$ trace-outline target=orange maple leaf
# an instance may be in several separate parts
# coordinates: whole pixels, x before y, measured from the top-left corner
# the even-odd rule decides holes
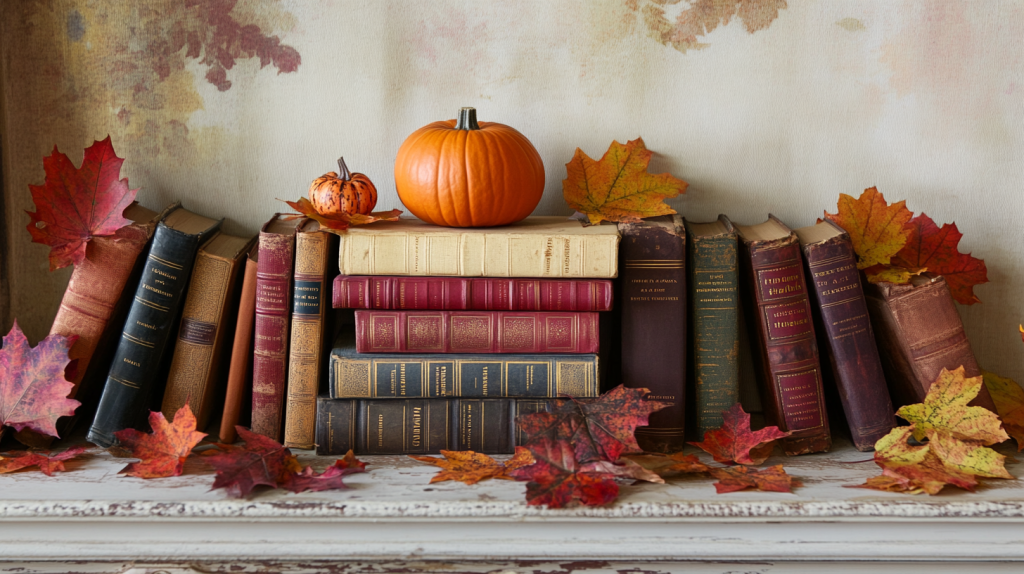
[[[458,481],[470,485],[489,478],[516,480],[507,474],[511,470],[533,464],[534,460],[532,455],[528,449],[521,447],[516,447],[515,455],[510,459],[504,462],[500,462],[490,456],[472,451],[453,451],[441,450],[442,458],[428,456],[408,455],[414,459],[443,469],[431,478],[430,483],[446,481]]]
[[[75,446],[57,454],[20,451],[5,452],[6,456],[0,456],[0,474],[8,473],[35,466],[47,476],[52,476],[54,472],[65,472],[64,462],[75,458],[88,451],[88,446]]]
[[[172,423],[167,421],[162,412],[149,412],[149,423],[154,432],[147,434],[134,429],[125,429],[114,433],[120,445],[130,451],[131,456],[141,459],[140,462],[130,463],[120,473],[144,479],[182,475],[185,460],[195,446],[207,435],[196,431],[197,421],[187,403],[176,412]]]
[[[572,160],[566,164],[567,178],[562,181],[564,198],[570,207],[587,215],[592,225],[605,220],[616,222],[637,222],[643,218],[677,213],[662,200],[685,193],[687,183],[668,174],[648,174],[647,168],[653,154],[645,146],[641,137],[624,145],[614,141],[600,160],[595,161],[578,148]]]
[[[697,474],[710,471],[710,467],[700,462],[696,456],[680,452],[666,455],[650,453],[640,454],[624,455],[622,459],[631,461],[663,478],[668,478],[686,474]]]
[[[873,266],[889,264],[891,259],[895,255],[906,245],[911,232],[906,226],[914,214],[906,208],[904,200],[889,205],[876,187],[867,188],[857,200],[846,194],[840,194],[836,214],[825,213],[824,217],[832,221],[844,229],[849,235],[858,260],[858,269],[866,269]]]
[[[312,203],[307,198],[299,198],[296,202],[277,199],[287,204],[301,214],[318,222],[322,229],[336,233],[344,231],[351,225],[364,225],[380,221],[397,221],[403,211],[396,209],[383,212],[373,212],[369,214],[342,214],[326,216],[317,212]],[[300,216],[289,216],[292,219]]]
[[[990,394],[995,405],[1004,430],[1015,439],[1018,446],[1018,452],[1024,449],[1024,390],[1013,380],[999,376],[983,370],[983,377],[984,383]]]
[[[975,285],[988,282],[987,275],[987,268],[983,260],[959,252],[958,245],[962,236],[955,223],[942,225],[940,229],[929,216],[921,214],[911,220],[907,226],[910,233],[906,244],[892,259],[893,265],[905,268],[926,268],[930,274],[943,275],[955,300],[960,303],[967,305],[980,302],[972,290]]]
[[[714,485],[718,494],[733,492],[750,488],[754,488],[761,491],[782,492],[792,492],[792,488],[803,486],[801,481],[787,474],[784,470],[782,465],[776,465],[763,469],[755,469],[744,466],[721,468],[709,468],[710,475],[719,480]]]

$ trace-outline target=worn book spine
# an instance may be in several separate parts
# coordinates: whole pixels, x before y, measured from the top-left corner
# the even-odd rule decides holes
[[[275,440],[281,439],[285,392],[287,377],[293,260],[295,241],[294,234],[278,234],[261,231],[259,241],[259,257],[257,270],[256,291],[252,415],[252,431]]]
[[[245,265],[230,360],[224,406],[219,435],[220,442],[232,444],[236,437],[235,426],[239,424],[247,390],[251,393],[256,287],[258,245],[250,249]]]
[[[620,224],[621,241],[621,380],[627,387],[650,389],[647,399],[667,402],[672,405],[652,414],[648,426],[638,428],[635,435],[642,449],[653,452],[677,452],[684,447],[686,358],[686,306],[685,235],[680,216],[665,216],[649,219],[637,224]]]
[[[392,231],[379,233],[372,229],[351,230],[340,237],[339,269],[342,275],[406,275],[421,276],[567,278],[612,278],[616,276],[618,236],[613,234],[573,234],[569,233],[537,234],[518,233],[512,228],[502,228],[486,233],[472,232],[468,233],[453,229],[444,232]]]
[[[750,291],[744,296],[748,313],[748,324],[756,330],[757,347],[754,354],[758,380],[766,422],[792,434],[781,442],[786,454],[793,455],[824,451],[830,447],[831,442],[822,386],[821,371],[799,244],[794,233],[783,239],[768,241],[741,241],[741,258],[744,269],[744,287]]]
[[[209,235],[184,233],[168,227],[160,222],[148,252],[144,270],[123,330],[87,440],[106,449],[116,443],[114,432],[135,426],[147,413],[151,396],[162,390],[166,372],[161,370],[172,331],[177,325],[183,298],[198,247]]]
[[[710,237],[688,236],[690,295],[690,306],[693,391],[696,437],[703,437],[705,432],[722,427],[722,413],[739,401],[739,336],[738,329],[739,307],[737,256],[738,245],[735,233]]]
[[[829,356],[832,372],[855,447],[863,451],[873,450],[874,444],[891,431],[895,423],[893,410],[874,336],[852,245],[848,235],[843,234],[822,242],[803,245],[803,249],[814,300],[820,339],[825,341],[824,349]]]
[[[375,311],[359,310],[355,312],[356,328],[356,348],[359,353],[596,353],[599,346],[598,313],[582,313],[471,311]]]
[[[542,398],[564,396],[586,398],[599,396],[598,356],[593,354],[564,355],[369,355],[356,353],[352,345],[334,348],[331,355],[329,392],[332,398],[456,398],[527,397]]]
[[[923,402],[928,390],[943,369],[953,370],[963,366],[967,377],[980,376],[981,372],[963,328],[962,322],[945,281],[941,276],[932,276],[926,274],[905,285],[886,283],[866,286],[867,303],[876,335],[883,366],[894,404],[897,408],[904,405]],[[981,392],[970,404],[984,407],[995,412],[995,407],[986,387],[982,387]]]
[[[197,428],[204,429],[208,421],[216,390],[224,387],[217,380],[220,370],[224,340],[231,326],[224,323],[232,311],[231,306],[238,304],[235,296],[240,260],[221,257],[199,248],[183,310],[161,409],[167,420],[172,420],[176,412],[187,403],[197,420]]]
[[[612,306],[613,293],[611,280],[558,280],[491,278],[337,276],[333,283],[333,307],[356,309],[522,311],[609,311]]]
[[[326,231],[305,231],[300,229],[296,234],[294,279],[292,296],[291,327],[284,437],[284,446],[306,449],[313,449],[315,437],[316,402],[323,366],[325,332],[327,273],[330,252],[331,238],[336,236]]]
[[[523,440],[516,432],[515,419],[517,415],[544,410],[546,405],[535,400],[523,400],[522,413],[515,399],[415,399],[393,400],[337,400],[318,398],[317,403],[317,422],[316,451],[318,455],[344,455],[350,448],[357,454],[434,454],[442,450],[471,451],[488,454],[505,454],[513,452],[518,439]]]

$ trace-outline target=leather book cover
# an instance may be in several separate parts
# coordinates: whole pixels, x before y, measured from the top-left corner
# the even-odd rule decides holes
[[[719,428],[723,424],[722,413],[739,401],[739,286],[737,261],[738,245],[737,235],[727,218],[721,215],[718,220],[705,223],[686,221],[688,252],[690,340],[689,357],[691,383],[688,387],[688,401],[692,406],[692,424],[697,438],[703,437],[705,432]]]
[[[498,277],[557,278],[611,278],[616,276],[618,235],[614,225],[597,225],[585,227],[580,223],[562,216],[533,216],[506,226],[483,228],[454,228],[437,226],[413,219],[378,222],[371,226],[353,226],[340,236],[339,269],[343,275]]]
[[[262,228],[259,237],[259,257],[257,266],[252,411],[252,431],[277,441],[281,439],[288,360],[290,318],[292,305],[292,282],[296,227],[302,223],[304,219],[276,213]]]
[[[316,451],[318,455],[344,455],[350,448],[357,454],[399,455],[404,454],[435,454],[443,450],[468,450],[488,454],[510,454],[520,438],[516,433],[515,420],[517,414],[544,410],[546,401],[503,399],[415,399],[393,400],[335,400],[320,396],[317,401],[317,420]]]
[[[897,285],[890,283],[866,284],[865,288],[868,306],[889,388],[895,407],[922,402],[928,390],[943,368],[953,370],[963,366],[967,377],[980,376],[981,372],[963,328],[962,322],[946,283],[942,277],[925,273],[912,279],[908,285]],[[981,393],[969,404],[984,407],[995,412],[995,407],[986,388],[982,386]]]
[[[795,234],[773,215],[765,223],[749,226],[735,226],[740,239],[740,259],[743,267],[742,296],[756,347],[754,357],[762,403],[767,424],[794,433],[780,442],[787,455],[796,455],[828,450],[831,440],[822,385],[822,375],[799,243]]]
[[[251,393],[255,312],[256,280],[259,245],[255,244],[249,249],[245,264],[230,359],[224,405],[219,435],[220,442],[231,444],[236,440],[235,426],[243,422],[243,407],[251,404]]]
[[[468,354],[422,355],[394,354],[361,354],[356,352],[355,341],[349,332],[339,337],[331,353],[329,391],[332,398],[368,398],[379,399],[418,398],[462,398],[531,397],[542,398],[564,396],[590,398],[598,396],[600,387],[598,354],[545,354],[523,355]]]
[[[611,311],[613,296],[611,280],[587,280],[433,277],[387,277],[338,275],[333,283],[333,307],[356,309],[520,311]]]
[[[178,206],[160,221],[146,256],[144,271],[134,294],[134,300],[125,323],[87,439],[94,444],[106,448],[116,444],[114,432],[135,426],[145,419],[152,398],[162,392],[168,365],[168,346],[178,322],[185,292],[198,248],[218,230],[222,221],[206,218]]]
[[[878,440],[888,434],[895,425],[895,417],[869,316],[852,243],[847,233],[827,219],[813,226],[794,230],[801,243],[811,287],[816,330],[822,348],[829,357],[832,374],[855,447],[862,451],[871,451]]]
[[[326,293],[329,283],[329,266],[332,244],[338,236],[321,229],[316,221],[307,220],[296,230],[294,276],[291,318],[291,332],[285,417],[284,446],[305,449],[313,449],[315,438],[316,401],[324,368],[327,338],[325,331],[327,315]]]
[[[551,312],[451,311],[379,311],[357,310],[355,314],[357,352],[365,353],[597,353],[599,345],[598,313]]]
[[[251,248],[256,239],[218,233],[199,248],[185,301],[161,409],[167,420],[172,420],[176,412],[187,402],[197,419],[197,428],[205,429],[215,401],[222,395],[226,361],[222,360],[224,340],[234,324],[232,315],[237,312],[238,304],[237,282],[242,260]]]
[[[635,435],[639,444],[644,450],[654,452],[678,452],[684,447],[686,358],[686,245],[682,219],[676,215],[651,218],[638,223],[618,224],[622,237],[619,257],[622,263],[621,278],[621,380],[627,387],[650,389],[648,399],[670,402],[673,406],[651,414],[649,426],[638,428]]]

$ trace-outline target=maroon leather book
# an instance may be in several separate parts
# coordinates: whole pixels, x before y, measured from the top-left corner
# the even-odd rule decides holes
[[[980,376],[981,372],[963,328],[963,324],[945,281],[942,277],[925,274],[913,278],[909,284],[897,285],[890,283],[868,284],[866,288],[867,304],[878,340],[878,345],[893,401],[897,407],[922,402],[932,384],[943,369],[955,370],[963,365],[967,377]],[[970,404],[996,410],[985,386]]]
[[[598,349],[598,313],[556,313],[480,311],[374,311],[360,310],[355,312],[356,328],[356,352],[364,353],[596,353]]]
[[[832,375],[855,447],[862,451],[871,451],[878,440],[888,434],[895,425],[895,417],[869,316],[852,243],[847,233],[831,221],[825,220],[812,226],[794,230],[801,243],[809,276],[817,329],[821,347],[830,358]]]
[[[275,214],[260,231],[256,283],[255,328],[253,377],[252,431],[277,441],[281,440],[282,421],[287,374],[289,343],[289,324],[292,302],[291,289],[296,227],[302,222],[303,218],[287,219],[281,214]]]
[[[686,358],[686,255],[685,234],[681,217],[677,215],[651,218],[638,223],[619,223],[621,238],[619,254],[621,290],[621,380],[627,387],[650,389],[647,399],[668,402],[672,405],[650,415],[648,426],[637,428],[635,435],[640,447],[651,452],[677,452],[684,447]]]
[[[370,309],[522,311],[609,311],[612,306],[612,282],[608,280],[561,280],[492,278],[424,277],[337,276],[333,282],[333,308]]]
[[[756,341],[753,355],[766,422],[792,434],[780,443],[788,456],[828,450],[831,443],[822,385],[821,370],[799,243],[795,234],[774,216],[769,215],[768,221],[758,225],[748,226],[734,225],[740,238],[741,282],[748,326],[757,333],[751,336]]]

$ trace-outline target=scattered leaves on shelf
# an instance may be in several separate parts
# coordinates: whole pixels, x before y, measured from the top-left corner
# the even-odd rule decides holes
[[[42,186],[29,185],[36,212],[28,212],[31,219],[27,227],[33,242],[50,246],[50,271],[83,262],[87,255],[86,245],[93,237],[114,235],[119,229],[130,224],[129,220],[123,217],[123,212],[133,201],[138,190],[130,190],[127,179],[119,179],[123,160],[116,155],[109,136],[85,149],[84,158],[80,168],[76,168],[68,157],[54,148],[50,156],[44,158],[45,181]]]
[[[443,469],[431,478],[430,483],[449,481],[457,481],[470,485],[486,479],[494,478],[499,479],[514,480],[507,472],[513,469],[519,468],[533,463],[533,458],[528,449],[521,447],[516,447],[515,455],[511,458],[504,462],[498,461],[488,455],[471,451],[455,451],[441,450],[442,458],[428,456],[408,455],[418,461],[436,466]]]
[[[991,396],[995,405],[1004,430],[1015,439],[1019,452],[1024,449],[1024,390],[1013,380],[999,376],[983,370],[983,381]]]
[[[905,206],[905,200],[889,205],[875,186],[867,189],[856,199],[846,194],[840,194],[836,215],[825,212],[824,217],[832,221],[844,229],[849,235],[858,260],[858,269],[865,269],[880,264],[884,265],[905,246],[911,233],[906,226],[914,214]]]
[[[789,436],[792,433],[781,431],[775,426],[766,427],[757,431],[750,431],[750,415],[744,411],[741,404],[737,403],[722,413],[724,423],[720,428],[705,432],[703,442],[690,442],[689,444],[698,447],[712,455],[716,462],[729,464],[760,465],[771,455],[776,440]]]
[[[296,201],[278,200],[284,202],[304,216],[311,218],[318,222],[324,230],[336,231],[343,231],[354,225],[364,225],[380,221],[397,221],[402,211],[397,209],[380,212],[373,212],[369,214],[348,214],[342,213],[331,215],[324,215],[317,212],[312,203],[307,198],[300,198]]]
[[[566,164],[567,178],[562,182],[564,199],[570,207],[587,215],[592,225],[605,220],[615,222],[637,222],[643,218],[677,213],[663,201],[685,192],[688,184],[668,173],[652,174],[647,172],[648,165],[653,154],[645,146],[641,137],[624,145],[614,141],[600,160],[595,161],[578,148],[572,160]]]
[[[54,472],[65,472],[65,462],[76,458],[89,450],[88,446],[78,445],[67,449],[59,453],[55,454],[26,451],[12,451],[0,456],[0,474],[13,472],[35,466],[47,476],[52,476]]]
[[[781,465],[776,465],[763,469],[756,469],[745,466],[739,466],[723,468],[712,468],[708,470],[711,476],[719,480],[714,485],[718,494],[733,492],[753,488],[761,491],[790,493],[793,488],[803,486],[801,481],[787,474]]]
[[[149,422],[153,433],[144,433],[134,429],[125,429],[114,433],[120,446],[130,451],[131,456],[141,461],[128,464],[120,473],[144,479],[182,475],[185,461],[195,446],[207,435],[196,431],[197,421],[187,403],[175,413],[173,422],[168,422],[162,412],[149,412]]]
[[[74,385],[65,378],[65,367],[69,364],[68,351],[78,338],[49,335],[33,349],[15,320],[11,330],[3,339],[3,345],[0,351],[0,427],[9,426],[19,431],[27,428],[42,434],[54,437],[58,436],[55,424],[59,417],[73,415],[80,402],[67,397]]]
[[[943,276],[955,300],[960,303],[967,305],[980,302],[973,290],[973,286],[988,282],[986,265],[981,259],[959,252],[958,246],[962,236],[955,223],[942,225],[940,229],[931,218],[922,213],[911,220],[907,226],[910,232],[907,244],[892,258],[892,265],[904,268],[925,268],[931,273]]]

